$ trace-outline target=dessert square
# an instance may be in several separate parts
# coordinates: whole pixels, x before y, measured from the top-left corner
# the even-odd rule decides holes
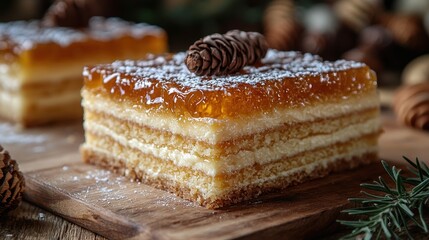
[[[167,47],[166,33],[160,28],[144,24],[134,24],[115,18],[103,18],[97,17],[91,19],[87,29],[75,29],[60,27],[44,27],[37,21],[0,23],[0,116],[11,121],[17,122],[23,126],[30,126],[63,120],[81,119],[82,115],[80,91],[82,84],[82,70],[84,66],[111,62],[118,59],[138,59],[143,57],[148,53],[164,53]]]
[[[84,69],[84,86],[82,90],[84,113],[85,142],[81,148],[84,161],[117,171],[131,178],[171,192],[209,208],[219,208],[254,198],[262,194],[324,176],[331,172],[353,168],[377,159],[377,140],[380,132],[379,105],[375,73],[364,64],[343,60],[327,62],[314,55],[270,50],[260,64],[245,67],[240,73],[224,76],[197,76],[189,72],[184,63],[185,53],[151,57],[141,61],[120,61]]]

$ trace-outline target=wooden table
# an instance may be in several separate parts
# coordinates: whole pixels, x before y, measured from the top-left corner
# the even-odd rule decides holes
[[[79,226],[69,222],[59,217],[28,202],[24,201],[17,209],[13,211],[7,216],[0,217],[0,239],[106,239],[94,233]],[[43,132],[44,128],[33,130],[25,130],[18,134],[15,132],[12,133],[9,123],[0,122],[0,132],[3,134],[0,137],[1,143],[8,151],[12,153],[12,157],[20,163],[25,171],[25,163],[31,162],[39,157],[37,152],[47,151],[53,155],[58,154],[58,145],[68,145],[77,149],[83,139],[80,133],[82,131],[79,123],[56,126],[53,128],[62,128],[68,136],[62,141],[46,145],[44,139],[37,134]],[[19,149],[19,145],[31,142],[36,143],[34,149]],[[33,155],[28,155],[28,150],[37,153]]]
[[[38,207],[24,201],[19,208],[12,212],[6,217],[0,218],[0,239],[63,239],[106,239],[92,232],[67,221],[50,213]]]
[[[104,238],[92,232],[80,227],[36,206],[24,201],[19,208],[0,220],[0,239],[104,239]],[[0,135],[0,140],[6,149],[13,153],[13,158],[18,159],[24,171],[28,171],[28,168],[43,167],[44,162],[36,152],[48,152],[53,155],[58,155],[62,145],[67,145],[77,149],[78,145],[83,141],[81,125],[77,124],[54,126],[61,129],[67,134],[61,140],[47,145],[43,144],[44,139],[37,139],[38,132],[43,132],[44,128],[35,130],[23,131],[21,135],[12,134],[8,136],[7,132],[11,128],[3,123],[0,127],[0,132],[3,136]],[[399,145],[406,144],[405,148],[404,155],[411,154],[410,157],[419,156],[428,156],[427,149],[416,148],[409,139],[409,130],[405,129],[397,133],[398,137],[392,142]],[[40,145],[36,145],[31,151],[35,155],[28,155],[28,149],[19,149],[17,142],[23,141],[40,141]],[[384,113],[384,125],[387,130],[396,126],[396,125],[390,112]],[[397,152],[387,152],[384,157],[391,158],[400,158]],[[338,229],[336,234],[328,237],[328,239],[334,239],[344,234],[344,230]],[[31,162],[39,157],[38,166],[34,166]],[[409,141],[410,145],[406,145]],[[429,147],[429,142],[426,146]]]

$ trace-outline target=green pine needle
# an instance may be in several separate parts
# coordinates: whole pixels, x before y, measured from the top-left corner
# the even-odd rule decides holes
[[[360,186],[378,194],[361,191],[367,197],[359,198],[350,198],[349,201],[359,203],[360,207],[344,210],[343,212],[353,215],[359,215],[360,219],[351,221],[337,220],[340,224],[353,228],[352,232],[340,239],[356,239],[359,235],[365,239],[401,239],[405,236],[410,239],[413,239],[409,231],[410,226],[415,226],[425,233],[429,233],[428,227],[424,217],[424,209],[428,206],[429,198],[429,168],[425,163],[420,162],[417,157],[415,163],[406,157],[402,157],[408,162],[410,172],[414,175],[411,177],[406,177],[402,175],[402,170],[390,165],[386,161],[381,161],[382,165],[394,184],[391,188],[382,177],[372,183],[364,183]],[[413,187],[410,190],[407,186]]]

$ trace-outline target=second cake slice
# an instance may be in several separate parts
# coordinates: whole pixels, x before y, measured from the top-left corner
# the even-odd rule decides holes
[[[82,70],[85,65],[90,65],[111,62],[118,59],[141,59],[148,53],[164,53],[167,49],[166,33],[160,28],[145,24],[135,24],[115,18],[104,18],[94,17],[90,22],[88,27],[84,29],[75,29],[60,27],[42,27],[38,21],[0,23],[0,116],[23,126],[31,126],[66,120],[82,119],[80,90],[82,86]]]

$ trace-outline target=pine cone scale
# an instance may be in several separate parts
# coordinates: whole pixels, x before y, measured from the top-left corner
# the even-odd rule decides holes
[[[0,215],[16,208],[21,201],[23,191],[25,187],[24,179],[22,174],[19,170],[18,165],[15,160],[11,159],[9,153],[0,146]]]
[[[429,130],[429,84],[425,83],[420,84],[405,86],[398,90],[395,95],[393,103],[395,112],[397,116],[399,121],[409,126],[425,130]]]
[[[227,63],[228,64],[230,57],[229,53],[232,51],[232,46],[229,44],[221,40],[223,39],[220,38],[215,41],[213,41],[213,44],[214,48],[219,48],[217,49],[223,50],[224,54],[222,56],[226,67]]]
[[[210,49],[212,53],[213,58],[213,62],[217,61],[216,62],[217,64],[220,63],[221,58],[221,54],[219,50],[219,49],[211,47]],[[216,66],[217,65],[212,63],[212,67],[215,68]]]
[[[429,114],[428,114],[421,116],[417,119],[415,123],[416,127],[424,130],[429,130]]]
[[[221,57],[221,64],[220,68],[226,69],[225,68],[227,67],[228,63],[228,57],[229,59],[227,51],[225,51],[225,49],[220,48],[221,54],[222,52]]]
[[[187,59],[186,58],[187,63],[186,64],[190,69],[195,70],[201,63],[201,59],[198,57],[200,56],[194,53],[191,53]]]

